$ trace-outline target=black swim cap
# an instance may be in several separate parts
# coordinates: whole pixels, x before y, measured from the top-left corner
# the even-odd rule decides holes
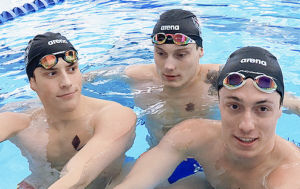
[[[247,77],[245,78],[255,78],[256,76],[264,74],[272,77],[277,85],[276,91],[280,94],[281,98],[281,103],[283,102],[284,94],[284,87],[283,76],[282,71],[277,60],[277,58],[268,51],[259,47],[249,46],[240,49],[231,54],[227,60],[227,62],[222,70],[218,79],[218,92],[223,86],[223,80],[229,73],[233,72],[237,72],[241,73]]]
[[[58,52],[64,51],[73,50],[77,52],[75,48],[73,46],[67,39],[67,38],[63,36],[59,33],[45,32],[47,33],[37,35],[32,39],[28,42],[28,45],[25,50],[25,60],[26,72],[29,79],[33,76],[33,73],[39,63],[40,59],[46,55],[52,54]]]
[[[192,12],[180,9],[172,9],[161,14],[160,18],[157,22],[153,30],[153,32],[151,36],[152,38],[155,34],[160,33],[171,34],[180,33],[184,34],[192,39],[196,42],[198,46],[203,47],[201,33],[200,26],[197,18]]]

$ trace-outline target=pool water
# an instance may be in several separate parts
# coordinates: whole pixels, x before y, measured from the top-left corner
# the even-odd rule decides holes
[[[167,10],[175,8],[182,8],[194,12],[201,20],[205,56],[199,60],[201,64],[212,63],[225,63],[228,56],[238,48],[250,45],[260,46],[269,50],[279,59],[284,76],[286,90],[300,97],[300,62],[299,58],[300,46],[300,3],[296,0],[276,0],[272,1],[262,0],[251,1],[215,0],[208,1],[200,0],[168,0],[162,1],[142,0],[67,0],[64,2],[17,18],[0,25],[0,106],[10,102],[15,102],[38,97],[30,88],[24,68],[23,53],[28,41],[37,34],[48,31],[59,32],[67,36],[79,52],[80,62],[80,68],[83,73],[99,68],[117,65],[128,65],[153,63],[153,49],[150,38],[154,25],[160,14]],[[0,143],[0,189],[16,188],[17,183],[30,174],[26,159],[22,157],[18,149],[8,141]],[[83,85],[83,94],[92,97],[116,101],[133,109],[138,115],[142,115],[142,111],[134,105],[133,96],[127,85],[119,80],[100,79],[93,84]],[[277,134],[299,145],[300,141],[300,126],[299,117],[295,115],[283,114],[278,123]],[[138,117],[137,136],[134,145],[126,155],[136,158],[148,148],[145,138],[147,134],[142,116]]]

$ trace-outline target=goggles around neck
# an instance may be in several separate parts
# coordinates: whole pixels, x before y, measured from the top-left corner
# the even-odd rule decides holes
[[[152,37],[152,42],[155,44],[160,45],[165,43],[169,35],[170,36],[171,36],[173,40],[174,44],[179,45],[186,45],[190,43],[196,43],[196,42],[187,36],[181,33],[172,34],[158,33]]]
[[[277,85],[272,77],[265,75],[259,75],[254,78],[252,78],[253,80],[254,85],[258,90],[266,93],[270,93],[274,92],[277,88]],[[242,87],[246,82],[247,77],[238,72],[231,72],[233,73],[229,73],[224,79],[223,82],[223,86],[224,86],[228,89],[233,90],[231,89],[236,89]]]
[[[43,67],[45,69],[50,69],[55,66],[58,62],[58,58],[60,57],[64,58],[62,59],[68,63],[73,64],[78,60],[78,56],[76,51],[72,50],[68,50],[70,51],[62,51],[48,55],[46,55],[40,59],[39,64],[38,63],[37,67]]]

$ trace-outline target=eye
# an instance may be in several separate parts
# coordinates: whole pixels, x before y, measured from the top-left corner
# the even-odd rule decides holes
[[[184,58],[187,54],[188,53],[178,53],[177,52],[176,57],[180,59]]]
[[[49,76],[53,76],[57,74],[57,72],[55,71],[51,71],[53,72],[48,72],[47,75]]]
[[[234,111],[235,110],[239,109],[239,106],[235,104],[232,104],[231,107]]]
[[[71,72],[75,72],[77,70],[78,66],[76,65],[73,66],[68,68],[68,71]]]
[[[160,56],[162,56],[166,55],[166,53],[162,51],[158,51],[157,49],[156,53]]]
[[[261,112],[265,112],[269,111],[269,108],[264,106],[262,106],[257,109]]]
[[[240,105],[236,103],[230,103],[226,106],[231,110],[233,111],[237,111],[241,110],[242,107]]]

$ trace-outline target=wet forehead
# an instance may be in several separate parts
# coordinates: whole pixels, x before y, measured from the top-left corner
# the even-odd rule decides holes
[[[188,51],[192,51],[194,49],[196,50],[195,44],[190,44],[182,46],[177,45],[173,44],[164,44],[160,45],[154,45],[154,49],[158,50],[162,50],[167,52],[176,51],[184,51],[184,50]]]

